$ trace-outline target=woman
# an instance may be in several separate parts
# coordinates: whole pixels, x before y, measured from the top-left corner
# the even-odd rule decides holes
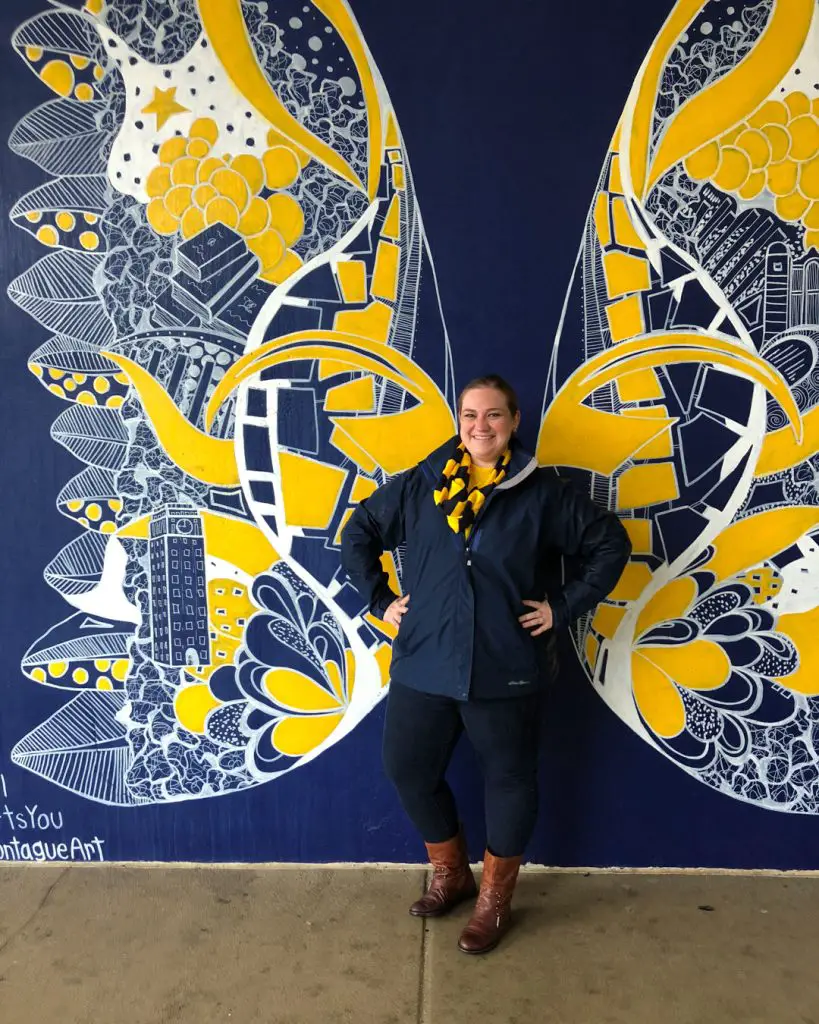
[[[484,953],[496,946],[509,925],[511,899],[525,847],[534,827],[537,810],[537,770],[541,691],[555,672],[554,632],[590,610],[614,588],[631,552],[630,540],[616,516],[599,508],[524,451],[514,437],[521,418],[514,390],[502,378],[492,375],[470,382],[458,401],[459,434],[414,468],[389,480],[356,508],[342,536],[343,567],[374,613],[396,628],[384,738],[384,764],[405,809],[424,840],[433,870],[428,892],[409,909],[413,915],[440,916],[477,892],[451,791],[444,778],[457,739],[464,730],[476,750],[484,772],[487,847],[478,902],[458,944],[467,953]],[[403,598],[393,594],[380,561],[381,554],[403,545]],[[571,556],[574,570],[562,583],[560,556]]]

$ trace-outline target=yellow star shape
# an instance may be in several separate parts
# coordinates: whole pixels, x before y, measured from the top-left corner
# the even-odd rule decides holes
[[[142,108],[142,113],[156,115],[157,120],[156,129],[160,128],[173,116],[179,113],[188,112],[188,109],[177,102],[175,96],[177,90],[175,86],[164,91],[155,86],[153,99],[146,107]]]

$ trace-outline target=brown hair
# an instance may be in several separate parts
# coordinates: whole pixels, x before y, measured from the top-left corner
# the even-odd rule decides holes
[[[457,409],[459,417],[462,410],[464,396],[469,391],[475,389],[490,388],[498,390],[504,394],[510,413],[514,417],[520,409],[515,389],[503,378],[495,373],[472,379],[462,390],[458,398]]]

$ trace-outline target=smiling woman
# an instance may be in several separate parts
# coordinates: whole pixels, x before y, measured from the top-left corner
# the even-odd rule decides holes
[[[428,893],[410,907],[415,916],[435,916],[446,912],[476,892],[454,800],[444,777],[456,742],[464,730],[477,751],[484,770],[488,843],[477,906],[458,943],[465,953],[483,953],[495,947],[510,924],[510,902],[523,852],[534,826],[537,810],[537,769],[541,692],[555,678],[554,629],[565,627],[593,609],[615,586],[632,548],[621,523],[536,462],[513,437],[521,419],[515,392],[503,378],[493,375],[470,382],[458,398],[459,434],[413,468],[389,481],[357,507],[342,536],[343,565],[374,613],[396,628],[384,739],[384,765],[408,814],[424,840],[434,872]],[[404,575],[409,593],[395,596],[381,565],[382,553],[405,546]],[[559,555],[576,557],[576,574],[561,581]]]
[[[520,415],[517,396],[511,386],[499,376],[494,374],[474,379],[465,386],[459,397],[458,406],[461,440],[469,452],[474,466],[483,467],[493,466],[499,457],[506,449],[520,422]]]

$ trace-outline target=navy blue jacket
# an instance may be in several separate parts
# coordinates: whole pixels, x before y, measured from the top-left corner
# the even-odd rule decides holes
[[[394,477],[357,506],[342,535],[342,562],[350,579],[379,619],[395,597],[380,563],[381,553],[406,545],[402,563],[404,591],[411,596],[393,647],[391,678],[404,686],[461,700],[517,696],[532,692],[547,683],[556,670],[554,631],[533,638],[517,619],[531,609],[521,603],[523,599],[548,600],[553,610],[555,629],[563,628],[595,606],[616,584],[632,550],[628,535],[615,515],[602,509],[551,470],[543,468],[515,442],[507,478],[492,491],[476,519],[468,541],[452,531],[432,495],[455,443],[452,439],[413,468]],[[563,583],[560,556],[568,556],[569,573]]]

